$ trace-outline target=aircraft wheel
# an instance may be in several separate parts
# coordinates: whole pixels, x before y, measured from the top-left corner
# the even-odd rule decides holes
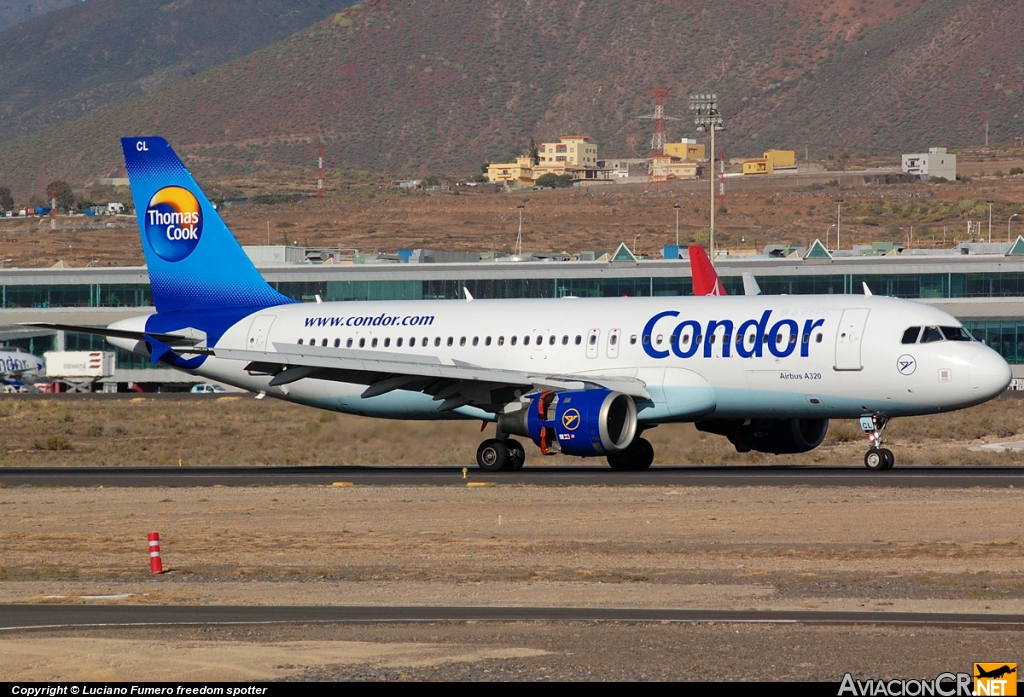
[[[488,472],[505,471],[511,468],[510,455],[509,450],[504,443],[496,439],[488,439],[481,443],[477,452],[477,462],[480,469]]]
[[[869,470],[876,471],[881,471],[887,469],[887,464],[890,460],[884,455],[884,451],[880,449],[871,449],[865,454],[864,461],[865,465]]]
[[[891,450],[884,448],[879,451],[885,459],[885,465],[883,469],[888,470],[892,469],[894,465],[895,461],[894,455]]]
[[[505,445],[509,452],[510,466],[510,470],[520,470],[524,466],[526,459],[526,454],[524,446],[520,442],[513,439],[506,439]]]
[[[607,456],[608,463],[613,470],[620,471],[641,471],[649,468],[653,462],[654,456],[654,450],[650,442],[642,438],[636,438],[627,449],[618,453],[611,454]]]

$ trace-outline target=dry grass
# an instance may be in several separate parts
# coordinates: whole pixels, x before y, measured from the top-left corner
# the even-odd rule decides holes
[[[6,398],[0,406],[0,466],[78,466],[177,465],[354,465],[472,465],[478,443],[493,431],[490,425],[481,435],[479,422],[432,422],[392,421],[334,414],[271,400],[258,401],[248,397],[165,396],[154,398]],[[949,414],[894,420],[887,432],[901,464],[970,465],[1024,464],[1024,453],[971,452],[969,445],[1024,437],[1024,416],[1018,396],[1008,395],[985,405]],[[833,421],[824,446],[803,455],[777,457],[758,453],[738,454],[724,438],[699,432],[690,424],[662,426],[645,434],[655,446],[658,464],[860,464],[866,442],[855,421]],[[596,463],[575,458],[545,458],[528,442],[528,462],[556,465]]]

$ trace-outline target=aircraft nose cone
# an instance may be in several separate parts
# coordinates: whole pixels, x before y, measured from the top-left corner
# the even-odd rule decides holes
[[[985,349],[974,356],[970,362],[970,379],[972,387],[978,393],[987,397],[994,397],[1003,392],[1009,386],[1012,376],[1010,367],[1002,357],[991,349]]]

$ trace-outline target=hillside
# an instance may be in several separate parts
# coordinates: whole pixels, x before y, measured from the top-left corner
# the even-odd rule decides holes
[[[32,1],[18,0],[0,0],[0,31],[40,15],[45,14],[81,1],[83,0],[36,0]]]
[[[983,143],[986,119],[996,142],[1013,143],[1024,77],[1024,45],[1012,38],[1024,34],[1024,17],[1003,0],[883,0],[702,3],[644,1],[628,3],[546,0],[481,3],[465,0],[378,0],[357,5],[259,52],[75,122],[0,145],[0,168],[16,191],[25,191],[28,178],[64,177],[81,184],[120,165],[118,136],[146,132],[168,136],[201,177],[310,166],[316,143],[324,142],[329,166],[399,173],[476,172],[483,162],[520,153],[532,135],[539,140],[582,131],[596,138],[605,157],[644,155],[651,124],[636,118],[653,110],[646,90],[657,85],[671,87],[677,96],[666,103],[666,112],[684,118],[668,125],[670,138],[694,136],[684,97],[691,91],[718,90],[727,128],[722,141],[729,156],[752,155],[767,147],[809,148],[811,158],[847,152],[889,154],[941,144],[954,148]]]
[[[98,0],[88,0],[36,18],[0,32],[0,142],[89,113],[101,107],[125,101],[272,44],[352,4],[350,0]]]

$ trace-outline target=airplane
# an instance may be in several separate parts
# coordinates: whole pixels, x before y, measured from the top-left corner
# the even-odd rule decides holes
[[[1016,667],[1012,668],[1008,665],[1004,665],[998,668],[988,671],[985,670],[976,665],[977,674],[973,677],[980,678],[992,678],[997,679],[1016,672]]]
[[[121,139],[157,312],[98,327],[44,323],[29,324],[105,336],[111,344],[188,373],[267,396],[327,410],[391,419],[474,419],[495,425],[495,434],[478,445],[477,465],[488,472],[521,469],[527,453],[514,436],[531,439],[543,453],[605,458],[614,470],[641,471],[653,464],[655,448],[641,434],[664,423],[693,422],[699,430],[726,436],[738,450],[783,454],[811,451],[824,441],[830,419],[858,419],[869,440],[864,463],[871,470],[889,470],[895,460],[882,435],[891,418],[958,410],[992,399],[1006,390],[1012,375],[1002,356],[973,338],[954,317],[938,309],[908,300],[868,295],[560,298],[556,299],[474,299],[467,289],[463,300],[296,302],[266,284],[168,142],[156,136]]]
[[[0,352],[0,384],[17,390],[23,388],[25,384],[31,384],[44,370],[43,360],[17,347],[1,347]]]

